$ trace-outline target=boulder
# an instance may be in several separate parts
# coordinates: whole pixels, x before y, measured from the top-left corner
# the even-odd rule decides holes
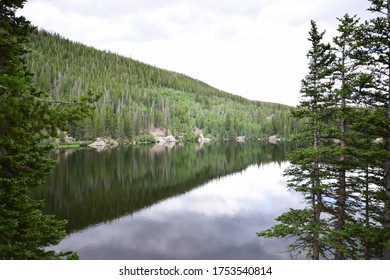
[[[201,137],[198,138],[198,142],[201,143],[209,142],[212,140],[209,138],[202,137],[204,136],[202,134]]]
[[[155,142],[158,143],[164,143],[165,142],[164,137],[155,137]]]
[[[119,145],[118,141],[114,140],[116,139],[110,139],[112,140],[107,140],[105,141],[106,143],[107,144],[111,147],[117,147]]]
[[[374,144],[380,144],[384,143],[384,139],[382,138],[377,138],[372,141]]]
[[[168,136],[163,138],[164,141],[167,142],[176,142],[176,140],[174,136],[172,135],[168,135]]]
[[[272,144],[276,144],[279,140],[276,135],[271,135],[273,136],[269,136],[268,141],[268,142]]]
[[[117,141],[112,139],[105,139],[97,138],[96,141],[88,145],[90,147],[98,149],[102,149],[108,147],[115,147],[119,145]]]
[[[102,140],[101,141],[98,137],[99,140],[97,140],[94,142],[88,145],[90,147],[95,147],[93,148],[98,147],[104,147],[106,146],[106,142]]]

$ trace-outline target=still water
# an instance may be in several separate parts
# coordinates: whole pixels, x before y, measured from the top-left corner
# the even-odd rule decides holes
[[[32,196],[46,200],[45,212],[53,214],[62,219],[68,219],[68,236],[52,249],[60,251],[76,251],[81,259],[290,259],[286,241],[276,239],[272,240],[258,238],[255,233],[276,223],[273,219],[290,208],[301,208],[302,199],[298,194],[290,192],[286,189],[286,182],[282,175],[283,170],[289,165],[284,156],[293,148],[284,144],[273,145],[256,143],[218,143],[177,145],[173,147],[155,146],[97,151],[93,150],[59,151],[55,154],[57,165],[47,184],[36,190]]]

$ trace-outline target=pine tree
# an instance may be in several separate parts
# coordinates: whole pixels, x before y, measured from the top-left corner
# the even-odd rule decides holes
[[[327,211],[331,217],[328,221],[335,225],[330,237],[329,242],[334,249],[334,259],[356,258],[354,250],[355,245],[354,239],[346,238],[346,223],[352,220],[357,211],[353,209],[350,196],[352,192],[348,171],[356,170],[356,161],[350,155],[353,150],[350,139],[357,136],[349,129],[353,120],[353,101],[355,86],[357,78],[357,65],[352,58],[354,52],[356,48],[356,38],[355,34],[359,20],[346,14],[345,16],[339,19],[338,36],[333,39],[334,47],[337,57],[334,64],[333,77],[335,83],[335,87],[332,91],[332,95],[327,106],[331,114],[328,114],[327,122],[329,127],[325,133],[328,139],[335,139],[339,144],[329,143],[327,154],[328,159],[327,166],[328,170],[330,170],[328,180],[333,180],[334,184],[329,184],[327,192],[327,197],[331,198],[327,206]],[[349,204],[348,210],[347,203]]]
[[[390,259],[390,0],[370,0],[371,4],[368,10],[374,13],[376,17],[366,22],[364,26],[361,28],[358,55],[364,72],[368,76],[367,81],[366,89],[360,93],[359,99],[361,104],[371,109],[375,118],[371,120],[371,125],[375,125],[376,129],[375,137],[384,139],[384,145],[383,149],[384,155],[381,159],[384,164],[382,168],[383,184],[378,185],[383,187],[383,202],[384,206],[382,220],[384,234],[382,235],[383,259]]]
[[[45,251],[46,246],[58,243],[66,234],[64,227],[66,221],[58,221],[53,216],[45,215],[41,212],[42,202],[32,200],[29,195],[29,189],[40,185],[53,167],[53,163],[48,154],[51,148],[47,143],[49,138],[57,135],[58,129],[64,130],[84,117],[90,111],[90,106],[82,101],[78,103],[76,101],[60,102],[51,100],[48,94],[35,88],[32,84],[32,77],[26,69],[25,57],[26,53],[25,46],[33,29],[26,19],[15,15],[16,10],[23,7],[25,1],[19,0],[0,1],[0,148],[0,259],[47,259],[68,257],[73,258],[77,256],[72,253],[56,253],[52,251]]]
[[[366,74],[361,73],[357,52],[358,46],[356,39],[359,29],[357,16],[352,17],[346,15],[339,19],[338,36],[333,39],[335,49],[337,56],[334,67],[333,76],[335,86],[327,107],[327,128],[323,133],[323,137],[332,140],[328,143],[324,158],[328,172],[326,180],[328,181],[326,192],[327,200],[325,204],[329,224],[333,225],[329,233],[327,242],[330,246],[335,259],[358,259],[363,257],[362,243],[366,248],[375,246],[371,241],[369,247],[367,241],[369,239],[367,233],[376,230],[368,221],[373,214],[369,211],[367,215],[362,213],[368,210],[367,206],[368,200],[375,204],[374,193],[372,189],[366,194],[363,190],[372,184],[375,176],[373,172],[376,166],[375,150],[372,146],[372,133],[366,133],[369,125],[363,116],[368,116],[371,112],[358,107],[359,94],[365,87]],[[363,196],[370,196],[363,205]],[[363,215],[367,216],[364,221],[359,218]],[[372,155],[367,157],[368,153]]]
[[[307,202],[307,207],[301,210],[293,209],[277,218],[280,223],[268,230],[258,233],[259,236],[268,237],[286,237],[293,236],[297,239],[290,245],[290,249],[298,253],[304,252],[312,259],[320,259],[321,256],[325,257],[326,246],[323,242],[323,237],[328,230],[327,225],[321,217],[323,210],[323,191],[324,187],[321,180],[324,172],[321,161],[321,155],[323,150],[321,134],[324,125],[323,121],[326,107],[333,84],[331,77],[332,67],[335,57],[329,44],[322,43],[323,37],[325,32],[319,32],[315,22],[311,21],[310,37],[311,47],[307,56],[309,60],[309,73],[302,81],[301,91],[302,95],[299,107],[292,113],[295,117],[307,120],[306,128],[304,132],[297,136],[300,140],[311,143],[311,147],[300,149],[290,155],[291,167],[287,169],[285,173],[289,178],[289,188],[294,190],[303,194]]]

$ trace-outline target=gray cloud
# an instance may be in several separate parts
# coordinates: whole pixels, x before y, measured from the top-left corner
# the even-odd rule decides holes
[[[342,17],[345,13],[356,14],[365,19],[371,15],[365,11],[369,4],[367,0],[222,0],[61,0],[29,0],[22,12],[34,24],[74,40],[102,49],[108,49],[166,69],[180,72],[202,80],[216,87],[251,99],[296,105],[298,101],[300,81],[305,74],[307,61],[305,55],[309,47],[307,39],[311,19],[317,21],[320,30],[327,30],[326,41],[335,35],[338,22],[335,17]],[[226,67],[226,59],[235,63],[234,67]],[[279,83],[280,76],[285,74],[283,84]],[[280,84],[276,89],[274,84]]]
[[[140,42],[145,42],[153,40],[180,40],[208,35],[216,40],[241,40],[249,36],[256,36],[256,28],[267,29],[272,28],[267,24],[283,24],[289,27],[307,25],[311,19],[325,23],[334,22],[337,16],[341,16],[345,13],[356,14],[364,14],[367,7],[366,1],[347,0],[343,1],[335,0],[324,1],[300,0],[291,1],[283,0],[276,1],[268,0],[171,0],[83,0],[29,0],[27,5],[39,5],[39,7],[55,7],[62,16],[61,22],[70,21],[66,24],[75,28],[79,28],[80,32],[87,32],[83,22],[70,22],[81,18],[91,22],[96,22],[97,28],[93,30],[89,27],[88,32],[96,33],[94,37],[105,37],[110,40]],[[267,19],[262,26],[254,26],[256,22],[263,19]]]
[[[219,39],[235,37],[234,33],[240,33],[239,29],[235,28],[233,18],[244,18],[248,19],[257,17],[267,3],[272,2],[269,0],[255,1],[251,0],[243,0],[239,1],[231,0],[219,0],[215,1],[205,0],[196,1],[190,0],[145,0],[141,1],[135,0],[101,0],[97,1],[91,0],[86,0],[82,1],[76,0],[30,0],[27,5],[38,5],[41,7],[55,7],[63,16],[63,20],[69,19],[69,21],[75,18],[80,17],[90,20],[98,19],[104,24],[115,26],[122,31],[117,37],[125,40],[130,39],[136,41],[145,41],[163,39],[185,38],[202,35],[206,32],[214,32]],[[77,25],[77,23],[69,22],[70,25]],[[104,34],[104,36],[112,36],[112,34]],[[80,31],[82,31],[82,25],[79,25]]]
[[[127,218],[104,225],[89,229],[82,233],[84,240],[97,240],[93,245],[88,242],[78,242],[78,233],[63,241],[57,248],[61,250],[76,250],[82,259],[280,259],[289,257],[284,241],[278,240],[262,240],[256,236],[256,231],[273,223],[272,217],[244,216],[206,218],[202,215],[185,213],[169,216],[165,221],[146,220],[141,217]],[[258,220],[258,224],[253,223]]]

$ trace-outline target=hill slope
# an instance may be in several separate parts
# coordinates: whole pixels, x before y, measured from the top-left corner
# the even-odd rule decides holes
[[[110,137],[122,140],[135,138],[141,135],[147,135],[152,128],[165,128],[177,136],[184,132],[190,138],[195,128],[202,129],[208,137],[233,139],[236,135],[244,135],[248,138],[257,138],[275,134],[286,137],[294,128],[294,124],[290,117],[289,107],[285,105],[253,101],[218,90],[202,82],[181,74],[157,68],[138,61],[105,51],[101,51],[66,39],[58,35],[41,30],[34,33],[31,42],[31,51],[28,57],[28,65],[38,86],[48,92],[53,99],[66,100],[86,94],[88,90],[103,95],[92,116],[77,127],[71,129],[70,133],[78,139],[92,139],[98,137]]]

